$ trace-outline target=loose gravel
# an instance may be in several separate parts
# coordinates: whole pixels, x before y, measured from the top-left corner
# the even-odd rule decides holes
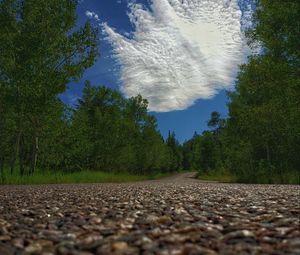
[[[21,186],[0,186],[0,255],[23,254],[63,255],[120,254],[194,255],[233,254],[300,254],[300,186],[284,185],[251,185],[202,182],[192,178],[193,174],[189,173],[159,180],[134,183],[112,184],[51,185]]]

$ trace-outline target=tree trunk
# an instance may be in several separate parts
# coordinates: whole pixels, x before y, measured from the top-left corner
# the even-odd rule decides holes
[[[4,157],[1,157],[0,162],[0,170],[1,182],[5,181],[4,180]]]
[[[266,145],[266,154],[268,163],[270,163],[270,150],[268,142]]]
[[[23,176],[25,171],[25,167],[24,163],[25,157],[26,156],[25,153],[24,139],[23,134],[20,138],[20,147],[19,151],[20,149],[19,156],[19,165],[20,175]]]
[[[37,163],[38,153],[39,148],[38,146],[39,138],[36,132],[35,133],[33,139],[33,145],[31,159],[31,174],[33,174],[35,172]]]
[[[11,162],[10,167],[11,175],[12,175],[14,170],[16,161],[19,155],[20,149],[20,145],[21,133],[22,132],[18,131],[16,138],[15,148],[13,156]]]

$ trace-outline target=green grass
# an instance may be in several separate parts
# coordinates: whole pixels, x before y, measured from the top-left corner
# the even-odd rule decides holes
[[[289,172],[291,173],[286,173],[281,176],[277,175],[274,175],[272,178],[272,183],[276,183],[291,184],[300,184],[300,173],[298,172]]]
[[[160,174],[162,173],[147,175],[136,175],[124,173],[113,173],[94,171],[84,171],[69,173],[65,173],[61,171],[53,172],[48,171],[46,172],[38,171],[32,175],[28,175],[20,176],[17,172],[12,175],[5,170],[4,177],[0,178],[0,184],[12,184],[16,185],[27,184],[41,184],[78,183],[91,183],[120,182],[131,182],[148,180],[152,180],[164,177],[171,174]]]
[[[234,176],[227,173],[225,174],[226,173],[214,172],[210,172],[212,173],[204,174],[198,174],[197,177],[198,179],[203,180],[210,181],[214,181],[226,183],[232,183],[237,182],[237,178]]]
[[[198,173],[197,178],[201,180],[214,181],[226,183],[246,183],[267,184],[300,184],[300,174],[296,172],[285,173],[281,175],[281,176],[277,174],[267,175],[261,175],[253,177],[254,176],[236,176],[229,173],[225,171],[216,170],[212,170],[212,171],[206,174]]]
[[[265,174],[267,173],[262,174],[258,174],[255,176],[248,177],[248,178],[243,176],[238,179],[239,182],[252,183],[271,184],[300,184],[300,173],[298,172],[284,172],[286,173],[282,173],[281,175],[277,173]]]

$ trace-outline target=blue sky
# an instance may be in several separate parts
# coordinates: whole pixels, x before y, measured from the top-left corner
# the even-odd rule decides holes
[[[209,2],[204,0],[192,0],[193,6],[181,6],[179,0],[162,0],[136,1],[129,7],[129,0],[83,0],[78,7],[78,26],[82,25],[87,19],[91,19],[95,26],[101,26],[105,32],[101,35],[100,48],[100,57],[92,68],[87,70],[81,80],[75,84],[70,84],[67,92],[62,95],[62,99],[70,105],[74,104],[81,95],[84,81],[88,79],[95,85],[104,85],[121,91],[128,97],[140,93],[149,100],[151,113],[156,116],[161,133],[166,137],[169,130],[175,131],[178,141],[183,142],[191,137],[195,131],[200,133],[207,128],[206,124],[212,111],[218,111],[225,117],[227,113],[226,104],[227,100],[225,90],[232,89],[238,65],[245,61],[247,50],[242,37],[240,37],[240,31],[249,24],[250,10],[249,0],[239,1],[235,4],[230,1],[220,0],[211,14],[211,8],[205,9]],[[237,10],[237,6],[244,11]],[[159,54],[156,53],[159,45]]]

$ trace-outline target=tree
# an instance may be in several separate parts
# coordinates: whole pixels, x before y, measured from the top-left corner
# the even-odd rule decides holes
[[[68,83],[79,79],[85,70],[93,64],[98,54],[98,31],[87,22],[84,26],[75,31],[77,1],[67,0],[40,1],[35,0],[2,0],[0,4],[0,52],[0,90],[5,96],[4,104],[10,106],[12,111],[16,113],[15,120],[15,147],[11,167],[13,169],[18,156],[21,174],[24,174],[25,159],[30,165],[31,172],[35,171],[37,160],[39,139],[49,107],[59,94],[65,91]],[[26,148],[31,152],[27,156]]]
[[[251,45],[261,47],[261,53],[250,58],[248,63],[242,67],[237,80],[236,92],[230,93],[229,115],[227,132],[230,149],[238,152],[228,154],[233,155],[242,154],[244,159],[239,162],[244,162],[241,168],[248,169],[248,175],[253,179],[264,174],[266,180],[275,174],[283,178],[284,174],[297,169],[299,165],[300,125],[300,102],[299,98],[300,88],[300,65],[299,42],[300,28],[299,30],[300,8],[300,1],[291,1],[285,2],[260,0],[254,20],[254,27],[247,34]],[[242,146],[234,148],[237,143]]]
[[[166,143],[168,146],[170,150],[171,156],[171,170],[173,171],[177,171],[182,169],[183,156],[180,144],[179,143],[176,138],[175,134],[173,131],[172,134],[169,130],[168,139],[167,137]]]
[[[247,64],[242,65],[236,81],[235,91],[228,93],[230,101],[228,105],[229,114],[225,121],[220,121],[220,115],[214,111],[208,124],[214,134],[206,133],[189,141],[186,146],[188,152],[184,155],[192,155],[194,151],[199,155],[210,149],[209,137],[212,136],[219,146],[219,152],[215,158],[219,164],[212,164],[215,169],[220,163],[222,168],[227,169],[241,181],[250,182],[300,182],[299,168],[300,162],[300,64],[299,42],[300,32],[300,2],[295,0],[287,1],[277,1],[259,0],[254,19],[254,26],[246,33],[251,47],[258,47],[255,54],[249,57]],[[189,156],[194,165],[196,161],[194,157]],[[205,156],[209,158],[214,153],[210,153]],[[206,166],[205,162],[201,162],[200,166]]]
[[[229,170],[241,180],[255,182],[259,181],[270,182],[279,177],[280,182],[288,181],[289,176],[296,176],[299,169],[300,133],[300,68],[299,39],[300,31],[299,27],[300,13],[300,1],[275,1],[259,0],[254,19],[254,26],[246,33],[251,47],[259,47],[256,54],[250,57],[248,63],[242,66],[237,78],[235,91],[229,94],[230,101],[228,105],[229,115],[220,133],[221,151],[224,156],[223,167]],[[216,125],[218,116],[214,115],[209,124]]]
[[[215,134],[216,133],[220,132],[223,127],[225,126],[225,120],[221,118],[221,116],[219,112],[214,111],[214,112],[211,113],[211,117],[207,124],[209,128],[214,129]]]
[[[71,149],[73,159],[69,165],[74,169],[90,169],[103,171],[128,172],[139,174],[153,173],[159,171],[164,171],[169,168],[169,151],[160,134],[157,130],[156,118],[148,114],[147,110],[148,102],[139,95],[126,100],[120,93],[105,87],[96,87],[91,85],[90,82],[86,82],[83,93],[83,97],[79,101],[79,106],[75,109],[71,119]]]

